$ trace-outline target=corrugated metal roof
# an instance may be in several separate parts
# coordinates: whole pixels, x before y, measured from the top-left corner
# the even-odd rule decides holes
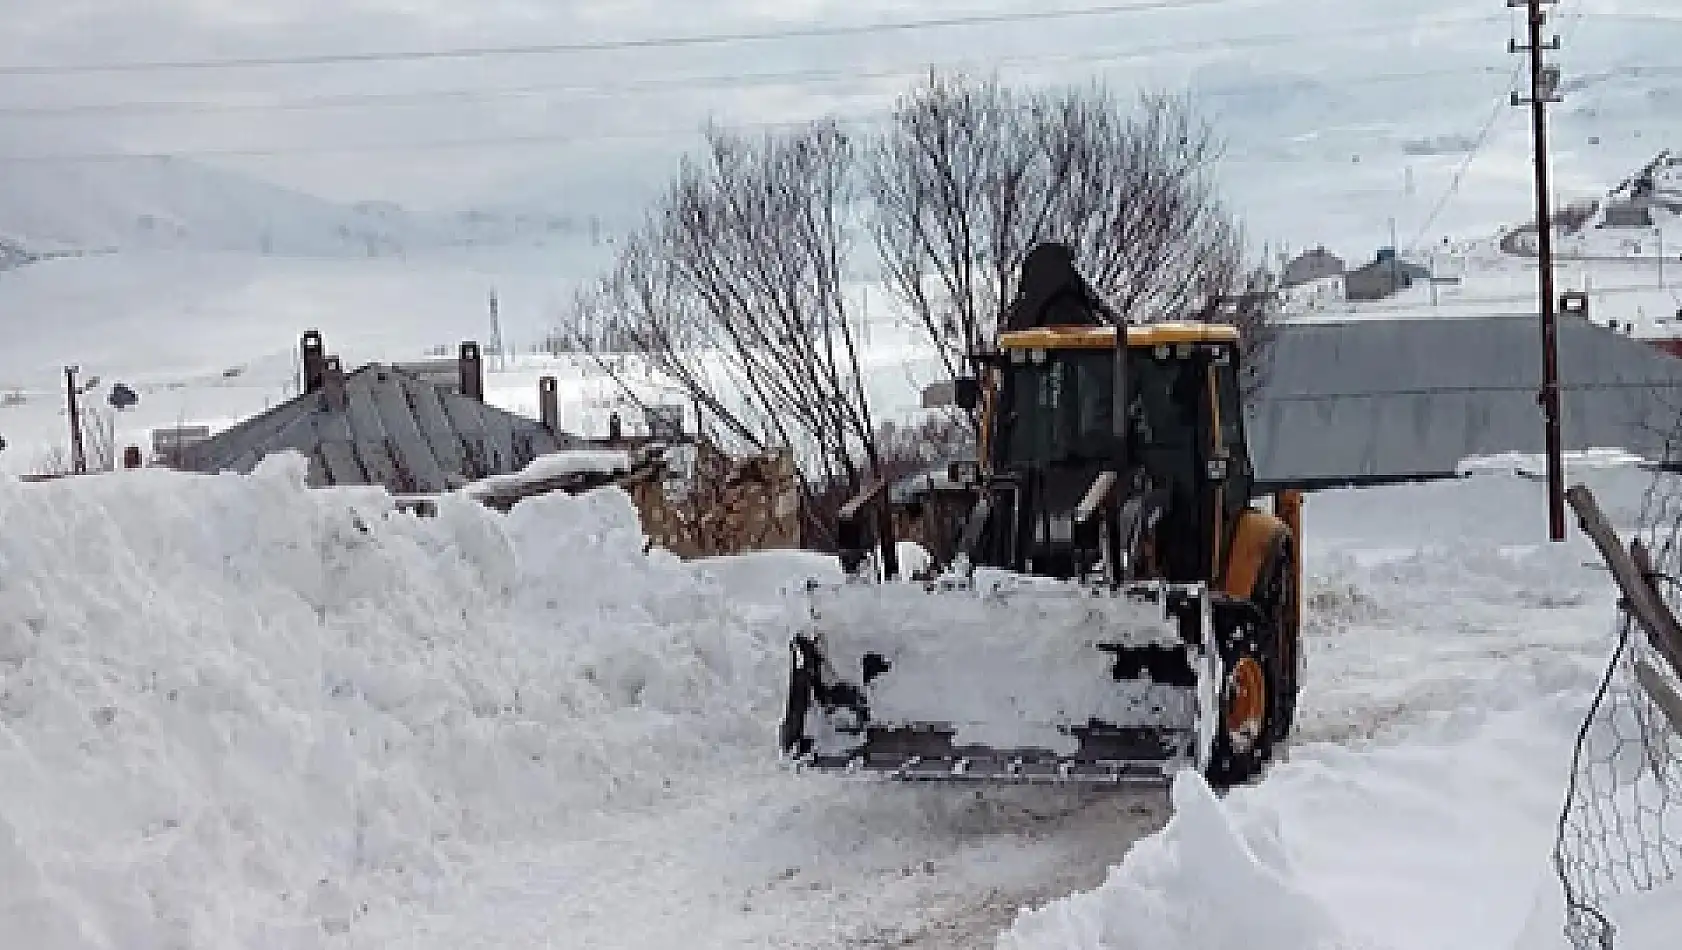
[[[343,377],[343,408],[334,408],[328,387],[307,393],[187,448],[177,468],[203,472],[249,472],[263,456],[290,448],[309,458],[311,485],[381,485],[399,494],[448,491],[489,475],[517,472],[539,455],[580,445],[579,438],[549,431],[541,423],[491,406],[387,365],[369,364]]]
[[[1268,374],[1246,417],[1257,481],[1272,486],[1318,487],[1452,476],[1463,458],[1509,452],[1542,452],[1545,424],[1537,398],[1542,373],[1539,319],[1525,314],[1471,318],[1364,320],[1339,323],[1282,324],[1265,363]],[[1561,316],[1558,337],[1564,450],[1615,446],[1660,461],[1682,410],[1682,361],[1644,343],[1574,316]]]

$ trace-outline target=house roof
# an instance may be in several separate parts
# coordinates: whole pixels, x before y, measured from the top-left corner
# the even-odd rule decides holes
[[[1466,457],[1544,451],[1544,419],[1537,400],[1541,363],[1539,319],[1531,313],[1468,318],[1432,318],[1281,324],[1265,358],[1264,381],[1246,413],[1246,425],[1257,481],[1264,486],[1309,488],[1452,477]],[[1620,448],[1654,461],[1665,460],[1682,411],[1682,361],[1642,342],[1577,317],[1561,315],[1558,327],[1558,361],[1562,393],[1563,449]]]
[[[580,439],[551,431],[538,422],[485,404],[386,364],[368,364],[342,377],[342,403],[333,384],[311,391],[184,449],[176,467],[197,472],[250,471],[264,455],[294,449],[309,460],[311,485],[381,485],[399,494],[449,491],[489,475],[518,471],[539,455],[577,446]]]
[[[1291,263],[1306,262],[1328,262],[1342,264],[1342,259],[1324,247],[1317,247],[1302,252],[1292,259]]]

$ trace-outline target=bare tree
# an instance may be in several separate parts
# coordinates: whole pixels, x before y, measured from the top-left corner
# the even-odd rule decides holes
[[[992,338],[1024,257],[1039,241],[1056,240],[1073,246],[1080,269],[1129,319],[1141,322],[1223,316],[1242,320],[1247,348],[1262,341],[1269,308],[1246,258],[1242,230],[1218,198],[1211,176],[1218,149],[1210,128],[1181,97],[1145,93],[1130,107],[1098,84],[1022,92],[989,80],[933,74],[901,99],[872,156],[867,176],[872,231],[887,290],[910,311],[931,340],[949,376],[961,374],[963,353]]]
[[[709,128],[704,152],[684,162],[642,225],[619,243],[613,269],[577,298],[570,311],[572,348],[591,354],[635,402],[641,389],[621,364],[624,352],[683,393],[723,446],[757,452],[785,446],[795,453],[809,510],[829,511],[868,475],[889,479],[903,465],[873,419],[845,278],[854,254],[853,235],[863,233],[891,296],[913,314],[951,379],[965,373],[964,356],[992,339],[1026,255],[1042,240],[1070,244],[1084,273],[1130,320],[1219,319],[1237,323],[1245,336],[1252,389],[1271,314],[1270,277],[1247,262],[1244,237],[1211,182],[1217,147],[1210,130],[1182,99],[1153,93],[1125,103],[1098,85],[1027,91],[957,76],[932,75],[902,98],[887,129],[864,140],[851,139],[830,120],[752,137]]]
[[[116,443],[116,412],[82,404],[79,409],[82,420],[81,430],[83,454],[86,473],[93,474],[113,472],[118,468],[121,454]],[[30,470],[34,476],[54,478],[76,474],[71,453],[63,446],[55,446],[38,458]]]
[[[575,304],[574,326],[589,326],[602,339],[622,341],[657,373],[673,382],[729,439],[756,452],[787,445],[819,483],[854,485],[881,466],[859,347],[845,284],[857,195],[854,144],[834,123],[825,120],[793,132],[749,138],[714,128],[707,132],[708,149],[700,160],[687,160],[644,226],[622,242],[613,271]]]

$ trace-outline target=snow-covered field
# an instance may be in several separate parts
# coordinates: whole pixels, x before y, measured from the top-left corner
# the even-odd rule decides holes
[[[1494,470],[1449,483],[1313,495],[1308,504],[1309,679],[1296,743],[1263,782],[1219,801],[1185,778],[1169,801],[1092,792],[929,789],[786,773],[773,754],[791,612],[782,587],[831,565],[809,554],[763,554],[689,564],[642,551],[632,509],[617,492],[529,500],[503,516],[462,499],[428,520],[391,512],[379,492],[302,490],[300,465],[276,458],[251,477],[201,477],[154,470],[35,485],[0,482],[0,884],[0,932],[17,948],[612,947],[1006,947],[1016,950],[1151,948],[1358,946],[1442,950],[1560,946],[1549,856],[1573,736],[1614,639],[1613,595],[1584,538],[1548,546],[1540,484]],[[1650,476],[1624,466],[1574,468],[1627,530]]]

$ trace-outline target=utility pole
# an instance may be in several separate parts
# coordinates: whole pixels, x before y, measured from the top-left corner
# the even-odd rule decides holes
[[[1662,225],[1655,228],[1655,232],[1658,244],[1657,262],[1658,280],[1660,289],[1664,289],[1665,285],[1664,278],[1664,263],[1665,255],[1664,232]]]
[[[506,371],[506,358],[503,352],[503,344],[499,319],[499,306],[496,292],[493,287],[489,293],[489,312],[491,327],[491,343],[492,351],[497,357],[500,370]]]
[[[79,405],[79,392],[76,383],[77,366],[66,366],[65,370],[67,405],[70,434],[70,444],[72,460],[72,473],[78,475],[86,474],[87,470],[85,451],[81,428]]]
[[[1533,125],[1539,285],[1542,350],[1542,385],[1538,400],[1544,414],[1549,527],[1551,541],[1564,542],[1566,535],[1564,500],[1560,388],[1557,355],[1557,316],[1554,285],[1553,241],[1550,202],[1546,124],[1546,105],[1561,101],[1558,92],[1560,74],[1558,67],[1545,63],[1544,52],[1560,49],[1557,35],[1544,45],[1541,31],[1547,20],[1543,7],[1558,0],[1506,0],[1509,7],[1524,7],[1527,15],[1527,44],[1519,45],[1516,40],[1509,43],[1509,53],[1529,52],[1530,95],[1511,94],[1513,106],[1529,105]]]
[[[1396,220],[1393,215],[1388,218],[1391,264],[1391,285],[1392,293],[1400,293],[1401,287],[1399,268],[1400,264]]]

